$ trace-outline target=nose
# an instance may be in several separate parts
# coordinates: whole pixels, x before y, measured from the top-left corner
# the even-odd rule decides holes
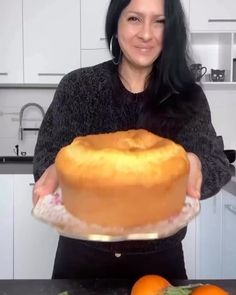
[[[141,38],[145,41],[150,41],[148,40],[152,39],[152,31],[151,24],[147,23],[149,22],[144,22],[144,24],[143,22],[139,32],[139,38]]]

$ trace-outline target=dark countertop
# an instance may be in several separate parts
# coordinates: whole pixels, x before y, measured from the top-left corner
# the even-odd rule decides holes
[[[21,294],[26,295],[56,295],[61,292],[68,291],[69,295],[93,295],[97,294],[106,295],[130,295],[130,291],[133,284],[133,282],[126,280],[96,279],[98,280],[0,280],[0,295],[17,295]],[[200,281],[192,280],[190,281],[180,281],[172,282],[175,286],[182,285],[186,285],[199,282],[203,283],[207,283],[214,284],[223,288],[228,291],[230,295],[236,295],[236,280],[212,280],[206,281],[202,280]]]
[[[32,174],[33,172],[33,164],[31,163],[22,163],[18,162],[20,163],[0,163],[0,174]],[[222,189],[236,196],[236,175],[235,177],[236,164],[234,163],[235,164],[231,164],[232,178]]]
[[[0,163],[0,174],[32,174],[33,172],[33,164],[31,163]]]
[[[33,170],[33,157],[32,155],[30,156],[0,156],[0,174],[32,174]]]

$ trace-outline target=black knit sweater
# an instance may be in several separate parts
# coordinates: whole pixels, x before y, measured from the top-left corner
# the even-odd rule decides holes
[[[203,180],[201,198],[207,198],[217,193],[230,179],[229,163],[223,152],[223,142],[221,137],[217,136],[211,122],[211,117],[208,103],[201,87],[195,84],[181,93],[171,93],[163,98],[161,103],[156,107],[148,108],[144,106],[145,92],[134,94],[125,89],[118,77],[116,66],[110,61],[92,67],[79,69],[66,75],[59,84],[52,102],[48,109],[41,126],[35,150],[34,161],[34,175],[36,181],[48,166],[53,163],[56,155],[60,148],[70,143],[77,136],[110,132],[121,130],[144,128],[161,136],[169,138],[182,145],[187,151],[195,153],[200,159],[202,164]],[[150,241],[144,246],[144,242],[127,242],[111,243],[107,246],[102,243],[90,242],[96,246],[113,247],[117,250],[130,248],[149,247],[157,249],[167,248],[182,240],[187,230],[184,229],[175,235],[164,240]]]

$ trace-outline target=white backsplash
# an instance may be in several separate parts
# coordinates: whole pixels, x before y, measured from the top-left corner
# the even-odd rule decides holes
[[[236,149],[236,87],[234,84],[231,88],[229,85],[222,86],[224,85],[214,85],[216,86],[210,85],[212,86],[205,86],[205,93],[208,99],[211,110],[212,116],[212,121],[218,135],[222,135],[224,140],[225,149]]]
[[[33,155],[38,133],[33,131],[24,132],[23,142],[19,139],[19,112],[22,106],[27,103],[32,102],[40,104],[44,109],[46,111],[52,99],[56,89],[41,89],[8,88],[0,88],[0,155],[15,155],[14,150],[15,145],[19,145],[20,152],[25,152],[29,155]],[[229,89],[228,86],[218,85],[220,86],[206,86],[205,91],[207,97],[212,111],[212,120],[218,135],[222,135],[224,139],[225,149],[236,149],[236,88]],[[40,127],[42,117],[40,111],[36,108],[32,107],[25,110],[23,120],[23,127]]]
[[[25,152],[29,155],[33,155],[34,151],[35,144],[37,139],[38,133],[37,131],[25,131],[23,134],[23,140],[20,140],[19,133],[19,114],[20,110],[24,104],[34,102],[40,104],[46,112],[47,109],[52,100],[55,90],[56,89],[43,89],[5,88],[0,89],[0,155],[15,155],[14,150],[15,145],[19,144],[19,149],[20,153]],[[38,108],[30,107],[25,110],[23,115],[22,126],[30,128],[39,128],[42,121],[42,115]]]

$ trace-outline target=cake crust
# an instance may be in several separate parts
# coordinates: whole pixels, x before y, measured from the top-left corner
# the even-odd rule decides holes
[[[186,194],[187,181],[189,170],[189,165],[186,152],[181,146],[168,139],[160,137],[143,129],[138,129],[104,134],[90,135],[75,138],[73,142],[59,151],[55,161],[64,204],[67,210],[76,217],[89,223],[105,226],[133,227],[156,223],[178,213],[183,207]]]

